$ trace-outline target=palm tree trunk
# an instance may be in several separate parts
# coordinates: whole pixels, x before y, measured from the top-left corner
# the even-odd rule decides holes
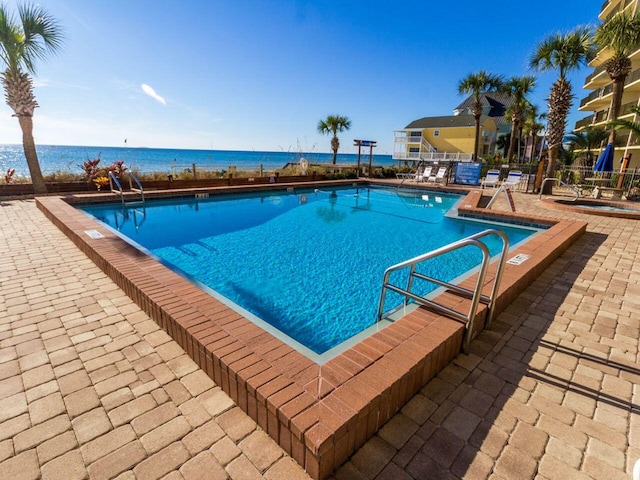
[[[522,149],[522,143],[523,129],[522,127],[518,127],[518,162],[521,163],[523,154]],[[525,148],[526,150],[526,146],[525,144]],[[525,140],[526,142],[526,137]]]
[[[514,152],[516,136],[515,134],[516,132],[516,126],[515,122],[512,122],[512,126],[511,131],[509,146],[507,157],[507,159],[510,163],[512,161]]]
[[[23,136],[23,148],[30,174],[35,194],[40,195],[46,194],[47,190],[42,173],[40,168],[33,136],[33,120],[31,116],[19,116],[18,118]]]
[[[476,163],[478,160],[479,138],[480,130],[480,116],[475,116],[474,114],[475,124],[475,130],[474,151],[474,156],[473,158]]]
[[[571,84],[564,78],[560,77],[552,86],[548,103],[549,110],[548,119],[548,153],[547,178],[555,178],[556,165],[566,126],[566,122],[567,116],[572,104]],[[552,183],[546,183],[543,193],[549,195],[552,191]]]
[[[333,164],[335,165],[337,162],[337,154],[339,147],[339,140],[337,136],[334,131],[334,135],[331,142],[331,146],[333,153]]]
[[[626,75],[625,76],[616,78],[613,83],[612,88],[612,99],[608,117],[608,121],[616,120],[619,116]],[[616,132],[615,127],[612,125],[610,128],[608,143],[615,143]]]

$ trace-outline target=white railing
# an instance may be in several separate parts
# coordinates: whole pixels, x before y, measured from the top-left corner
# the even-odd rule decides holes
[[[414,160],[422,160],[432,162],[447,162],[451,161],[468,162],[472,161],[473,155],[468,153],[452,152],[399,152],[397,151],[393,153],[393,159],[398,160],[403,160],[407,161]]]

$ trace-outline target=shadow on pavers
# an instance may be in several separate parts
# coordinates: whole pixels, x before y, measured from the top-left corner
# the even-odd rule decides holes
[[[588,355],[543,338],[563,303],[590,259],[606,239],[606,235],[586,232],[496,318],[491,328],[480,333],[472,343],[468,355],[461,354],[406,404],[377,434],[355,453],[332,477],[337,480],[350,479],[395,479],[486,478],[493,470],[496,459],[507,444],[518,420],[535,420],[527,416],[538,415],[525,403],[531,391],[541,384],[606,402],[615,407],[637,410],[638,406],[612,395],[604,395],[590,387],[550,375],[531,361],[540,349],[551,349],[575,356],[578,362],[596,362],[611,368],[639,370],[592,355]],[[523,469],[522,474],[528,475],[527,468],[535,470],[537,465],[517,466]],[[492,428],[494,424],[502,428],[500,432]]]

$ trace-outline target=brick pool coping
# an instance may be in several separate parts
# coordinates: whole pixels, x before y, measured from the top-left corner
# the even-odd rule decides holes
[[[74,195],[65,197],[37,197],[38,208],[175,340],[215,382],[289,454],[315,479],[324,479],[361,446],[421,388],[460,352],[464,329],[461,323],[420,308],[382,329],[321,365],[315,363],[148,256],[142,253],[71,205],[78,202],[113,200],[113,195]],[[496,312],[502,310],[587,229],[584,222],[562,221],[478,208],[483,192],[475,190],[468,193],[459,208],[459,215],[551,226],[509,254],[523,253],[532,256],[521,265],[506,265],[496,303]],[[468,311],[468,301],[450,293],[438,296],[438,302],[463,311]],[[194,190],[192,191],[148,192],[146,197],[193,196]],[[212,195],[248,189],[228,187],[204,189]],[[486,307],[478,310],[476,332],[483,328]],[[252,187],[252,191],[292,187],[281,185]],[[87,230],[98,230],[104,237],[96,240],[85,234]],[[486,279],[485,294],[489,290],[495,269],[490,269]],[[463,281],[462,286],[472,287],[473,276]],[[305,184],[310,188],[328,183]],[[353,184],[349,181],[331,184]]]

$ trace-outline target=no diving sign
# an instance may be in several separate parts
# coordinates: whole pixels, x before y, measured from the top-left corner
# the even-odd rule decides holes
[[[521,253],[516,255],[510,259],[505,263],[509,264],[514,265],[519,265],[523,263],[528,259],[530,258],[530,255]]]

